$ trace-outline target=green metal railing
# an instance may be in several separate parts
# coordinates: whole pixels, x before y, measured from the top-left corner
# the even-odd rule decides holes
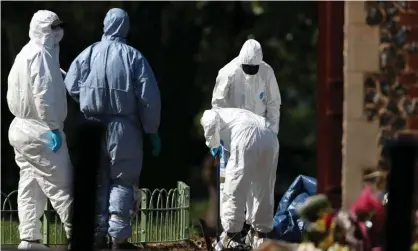
[[[190,239],[190,187],[182,182],[177,182],[177,188],[168,190],[164,189],[156,189],[153,191],[145,188],[140,190],[140,202],[138,202],[138,211],[132,220],[133,234],[130,241],[134,243],[151,243],[174,242]],[[17,190],[7,195],[1,192],[2,199],[1,222],[0,226],[1,230],[1,238],[0,243],[3,245],[14,245],[19,243],[18,220],[18,215],[16,207],[13,207],[13,199],[16,200],[17,194]],[[43,243],[47,245],[61,245],[65,244],[65,233],[63,225],[55,211],[47,203],[42,220]]]

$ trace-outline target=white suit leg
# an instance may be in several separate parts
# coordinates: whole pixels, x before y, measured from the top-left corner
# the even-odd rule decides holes
[[[224,183],[220,183],[220,187],[219,200],[220,204],[219,202],[219,213],[221,217],[223,210],[222,212],[223,205],[222,207],[223,197]]]
[[[254,195],[253,196],[252,191],[250,188],[250,190],[247,195],[246,208],[245,207],[246,213],[246,223],[250,225],[251,225],[252,219],[252,211],[254,200],[253,201]],[[252,186],[252,182],[250,186],[250,187]]]
[[[17,201],[18,207],[19,227],[20,239],[23,240],[33,241],[42,239],[41,228],[41,223],[40,219],[43,214],[47,199],[40,187],[36,179],[34,172],[35,167],[29,163],[19,151],[15,149],[15,160],[20,169],[20,176],[18,188],[18,196]]]
[[[219,194],[220,198],[219,199],[219,210],[221,216],[222,214],[222,208],[223,194],[225,175],[225,171],[226,167],[229,157],[230,154],[229,153],[226,149],[222,147],[222,157],[220,160],[220,179],[224,181],[219,184],[220,193]]]
[[[50,150],[47,146],[43,135],[44,131],[39,128],[35,122],[19,119],[14,119],[9,130],[9,142],[16,150],[16,162],[21,169],[21,176],[19,184],[19,197],[18,201],[19,216],[21,224],[20,230],[21,234],[24,238],[38,238],[38,235],[31,236],[28,232],[33,231],[37,232],[40,231],[40,221],[39,226],[32,222],[35,220],[38,221],[43,212],[45,205],[45,196],[50,199],[52,205],[60,217],[63,223],[68,237],[71,235],[71,210],[73,198],[72,197],[72,167],[70,162],[66,140],[64,133],[61,130],[62,140],[62,144],[60,149],[55,153]],[[33,211],[34,215],[30,212]]]
[[[225,180],[222,201],[222,213],[221,218],[222,226],[225,232],[234,233],[240,232],[243,227],[243,223],[245,219],[245,214],[244,209],[246,204],[247,194],[250,190],[251,172],[252,161],[251,154],[246,153],[244,150],[235,146],[231,146],[231,153],[225,172]],[[249,166],[251,170],[247,170]]]
[[[253,196],[254,195],[253,199],[252,216],[252,226],[257,232],[267,233],[271,231],[273,227],[274,199],[274,189],[276,178],[276,174],[278,159],[278,151],[279,147],[276,140],[275,144],[265,148],[259,154],[259,159],[258,157],[256,166],[257,170],[257,175],[253,175],[253,182],[251,188]]]
[[[65,137],[63,131],[61,134],[63,139],[61,147],[56,153],[49,151],[44,151],[43,156],[50,163],[38,168],[47,175],[40,175],[38,181],[43,191],[50,201],[52,206],[56,211],[60,218],[64,226],[68,238],[71,238],[71,218],[73,198],[72,195],[72,169]]]

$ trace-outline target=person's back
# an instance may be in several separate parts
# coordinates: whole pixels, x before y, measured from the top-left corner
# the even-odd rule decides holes
[[[31,70],[29,66],[35,58],[42,55],[42,50],[40,46],[36,46],[35,42],[29,41],[22,49],[16,57],[8,77],[8,86],[7,97],[9,109],[10,111],[15,117],[25,119],[40,119],[37,111],[33,109],[34,105],[33,97],[28,93],[24,91],[31,90],[33,84],[30,80]],[[12,102],[11,100],[16,98],[23,102],[19,103]],[[25,64],[28,67],[20,67]]]
[[[99,120],[108,126],[108,143],[110,158],[112,165],[121,155],[125,159],[134,156],[142,160],[142,137],[141,124],[146,134],[157,134],[160,120],[160,96],[158,86],[152,71],[147,61],[138,50],[126,44],[126,39],[129,29],[129,18],[127,13],[121,9],[113,8],[107,14],[104,21],[104,33],[100,42],[95,43],[84,50],[73,62],[66,76],[65,83],[69,94],[80,103],[80,109],[86,118]],[[112,178],[136,179],[141,169],[127,168],[123,171],[112,168]]]
[[[135,94],[135,81],[136,75],[135,71],[140,71],[140,69],[134,69],[131,65],[135,65],[135,61],[143,57],[139,51],[126,44],[126,38],[129,28],[129,20],[125,12],[119,12],[117,8],[112,10],[105,20],[104,25],[104,34],[101,41],[92,45],[82,52],[88,60],[85,64],[81,65],[81,69],[88,72],[82,80],[83,84],[80,88],[80,110],[88,117],[92,117],[108,115],[121,116],[126,116],[136,121],[139,121],[139,113],[138,104]],[[92,103],[91,99],[92,95],[95,99]],[[84,101],[87,98],[89,102]],[[156,81],[152,78],[151,81]]]
[[[98,248],[104,248],[107,232],[112,238],[112,242],[119,248],[126,247],[130,249],[134,247],[126,241],[132,236],[132,231],[129,221],[133,210],[135,187],[138,183],[142,168],[143,150],[143,137],[142,130],[151,136],[154,157],[159,154],[160,149],[158,132],[161,106],[159,89],[153,73],[146,59],[134,48],[126,44],[126,38],[129,28],[129,18],[127,13],[121,9],[115,8],[108,11],[104,20],[104,34],[101,41],[90,46],[81,53],[72,63],[65,80],[65,84],[70,96],[80,103],[80,109],[86,118],[97,121],[105,125],[107,129],[103,142],[107,161],[103,161],[103,166],[101,170],[101,177],[98,194],[98,217],[96,235],[96,244]]]
[[[263,117],[256,114],[255,113],[245,109],[237,108],[222,108],[220,109],[214,108],[218,113],[221,117],[225,124],[229,125],[235,128],[236,127],[256,127],[262,129],[268,129],[266,126],[266,119]]]
[[[220,118],[220,136],[224,142],[224,146],[228,151],[230,148],[230,144],[233,142],[239,142],[244,145],[246,142],[251,141],[253,137],[262,132],[272,132],[267,126],[265,118],[258,115],[250,111],[245,109],[235,108],[222,108],[220,109],[214,109],[218,114]]]
[[[42,121],[46,115],[50,115],[58,123],[63,123],[67,114],[67,108],[65,88],[58,82],[63,82],[60,72],[58,57],[58,51],[55,40],[48,34],[40,33],[41,25],[33,21],[29,33],[31,39],[22,49],[16,57],[8,77],[8,86],[7,99],[10,112],[17,118],[33,120],[39,121],[44,129],[48,130],[50,123]],[[52,114],[44,114],[36,109],[39,104],[37,97],[27,92],[35,88],[39,89],[32,80],[36,78],[41,74],[39,67],[42,60],[41,68],[47,66],[50,73],[54,81],[55,88],[50,88],[48,95],[48,104],[54,107],[55,112]],[[13,99],[21,101],[16,104]],[[48,88],[46,85],[44,88]]]
[[[129,69],[131,67],[125,63],[132,60],[132,54],[137,53],[132,47],[122,43],[104,40],[96,44],[91,47],[91,65],[97,65],[91,71],[85,82],[85,87],[80,90],[80,102],[87,96],[93,96],[97,98],[96,103],[81,103],[81,110],[86,116],[91,117],[107,115],[122,116],[126,116],[138,121],[138,114],[137,103],[135,99],[134,88],[132,84],[132,75]],[[126,65],[126,69],[120,69],[121,65]]]
[[[243,227],[242,222],[247,219],[251,226],[251,236],[254,234],[250,245],[257,247],[264,239],[266,235],[272,228],[274,203],[273,196],[277,165],[279,146],[276,134],[267,124],[266,119],[247,110],[236,108],[216,108],[205,111],[201,120],[207,145],[213,153],[215,148],[219,152],[221,138],[224,142],[224,147],[230,150],[231,155],[225,170],[224,190],[222,191],[221,212],[222,225],[226,234],[221,236],[221,243],[218,243],[216,250],[221,247],[233,247],[240,241],[238,237]],[[246,204],[251,204],[251,210],[247,218],[243,209]]]

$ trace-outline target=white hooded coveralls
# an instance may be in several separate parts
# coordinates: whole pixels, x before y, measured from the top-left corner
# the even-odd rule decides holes
[[[253,39],[249,39],[244,44],[238,56],[226,65],[220,70],[216,79],[216,84],[213,91],[212,104],[212,108],[228,108],[228,107],[245,109],[253,112],[267,119],[268,127],[278,135],[279,128],[281,97],[277,81],[273,70],[270,65],[264,62],[261,46],[259,42]],[[259,65],[259,70],[257,74],[253,75],[248,75],[243,72],[241,64]],[[221,161],[221,165],[228,160],[229,154],[227,151],[223,151],[224,155]],[[247,204],[247,211],[250,212],[252,203]],[[220,175],[223,177],[225,171],[221,169]],[[248,218],[251,213],[247,213],[247,224]],[[223,189],[223,184],[220,184],[221,190]]]
[[[69,157],[65,136],[63,132],[63,124],[67,114],[66,91],[59,65],[59,43],[63,36],[62,28],[51,29],[52,22],[58,20],[58,16],[51,11],[41,10],[34,14],[30,24],[29,36],[30,40],[22,49],[16,57],[8,78],[7,100],[9,109],[15,117],[9,128],[9,141],[15,150],[15,160],[20,169],[20,178],[18,188],[18,207],[20,240],[41,240],[41,218],[48,197],[63,223],[68,237],[70,237],[71,227],[70,217],[72,204],[72,168]],[[61,132],[62,144],[59,150],[55,153],[48,147],[49,141],[48,132],[57,129]]]
[[[225,180],[221,204],[222,208],[221,221],[225,232],[234,233],[241,232],[245,218],[244,208],[247,202],[251,202],[252,210],[248,218],[249,222],[256,231],[266,233],[272,231],[273,223],[274,197],[273,194],[276,177],[276,173],[279,150],[279,144],[275,132],[271,130],[267,123],[266,119],[247,110],[235,108],[217,108],[219,109],[206,110],[201,119],[201,125],[203,126],[206,143],[209,148],[219,147],[221,138],[224,142],[224,146],[230,153],[230,157],[225,172]]]
[[[262,61],[263,57],[261,46],[255,39],[249,39],[244,44],[238,57],[234,59],[220,70],[216,79],[216,84],[213,91],[212,104],[212,108],[228,108],[228,107],[245,109],[253,112],[267,119],[268,127],[278,135],[279,128],[281,97],[277,81],[273,70],[270,65]],[[259,70],[257,74],[253,75],[249,75],[245,74],[241,67],[242,64],[259,65]]]

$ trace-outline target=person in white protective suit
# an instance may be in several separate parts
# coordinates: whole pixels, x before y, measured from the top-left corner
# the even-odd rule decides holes
[[[54,12],[41,10],[35,13],[30,23],[29,35],[30,40],[22,49],[16,57],[8,78],[7,104],[11,112],[15,117],[9,128],[9,142],[14,148],[16,162],[20,169],[20,178],[18,186],[18,201],[19,230],[21,242],[17,248],[22,249],[46,249],[47,247],[39,243],[41,237],[41,218],[48,197],[64,225],[67,237],[71,238],[71,211],[73,199],[72,194],[72,169],[63,129],[63,125],[67,114],[66,91],[60,70],[59,57],[59,43],[63,36],[62,23]]]
[[[213,91],[212,104],[213,108],[222,108],[232,107],[245,109],[253,112],[267,119],[268,127],[277,134],[279,130],[281,96],[274,72],[270,65],[263,61],[263,55],[261,46],[259,42],[253,39],[249,39],[243,45],[238,57],[235,58],[220,70],[216,79],[216,84]],[[220,188],[222,192],[224,184],[223,184],[225,169],[230,154],[222,147],[220,165],[220,182],[221,180]],[[247,214],[246,223],[249,225],[251,212],[251,198],[248,199],[249,203],[246,207]]]
[[[224,148],[230,152],[230,157],[225,170],[225,180],[221,203],[222,207],[221,221],[224,232],[219,243],[214,247],[218,250],[225,248],[231,248],[240,245],[240,233],[243,227],[243,223],[246,218],[244,208],[246,204],[251,203],[252,209],[249,222],[254,231],[254,235],[250,243],[253,248],[257,248],[265,239],[267,234],[273,227],[273,221],[274,199],[273,195],[279,151],[279,142],[267,119],[245,109],[233,108],[214,108],[205,111],[201,120],[207,145],[212,152],[220,151],[220,140],[224,141]],[[254,198],[249,201],[249,197]]]

